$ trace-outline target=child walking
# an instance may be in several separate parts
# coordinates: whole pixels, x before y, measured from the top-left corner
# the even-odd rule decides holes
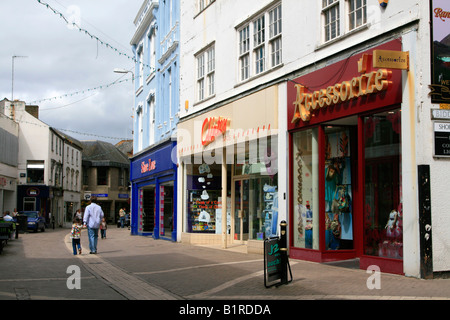
[[[77,256],[77,247],[78,249],[78,254],[81,254],[82,252],[81,244],[80,240],[81,236],[81,231],[82,227],[81,222],[79,218],[75,218],[73,222],[71,233],[72,242],[73,250],[73,254]]]
[[[107,224],[105,218],[103,218],[100,225],[101,236],[101,240],[102,239],[106,238],[106,234]]]

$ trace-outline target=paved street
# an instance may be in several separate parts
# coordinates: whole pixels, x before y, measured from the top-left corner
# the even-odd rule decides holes
[[[388,274],[380,274],[380,289],[369,289],[366,282],[371,275],[360,269],[290,260],[293,277],[293,281],[287,285],[268,288],[264,287],[263,266],[263,256],[238,252],[242,248],[236,247],[225,250],[177,243],[138,236],[131,236],[129,230],[109,226],[106,239],[99,239],[98,255],[89,254],[87,232],[83,231],[82,238],[83,254],[74,256],[72,252],[68,229],[48,229],[44,232],[20,234],[19,239],[9,241],[0,258],[0,300],[76,300],[80,299],[117,300],[178,300],[177,305],[191,301],[220,300],[267,301],[284,300],[427,300],[450,300],[450,279],[423,280]]]

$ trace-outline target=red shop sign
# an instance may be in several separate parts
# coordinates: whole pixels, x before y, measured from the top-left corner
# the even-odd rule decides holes
[[[390,105],[401,103],[402,99],[402,75],[401,70],[393,70],[385,68],[375,70],[372,65],[372,50],[401,50],[401,40],[394,40],[362,53],[350,57],[344,60],[288,82],[287,86],[288,130],[348,116]]]

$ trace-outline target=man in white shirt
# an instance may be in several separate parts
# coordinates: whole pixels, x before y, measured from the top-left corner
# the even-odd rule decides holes
[[[104,216],[104,214],[100,206],[95,203],[97,201],[96,197],[91,197],[90,204],[86,207],[83,220],[84,226],[87,226],[88,230],[89,244],[90,250],[90,254],[97,254],[97,248],[98,232],[100,225],[101,221]]]

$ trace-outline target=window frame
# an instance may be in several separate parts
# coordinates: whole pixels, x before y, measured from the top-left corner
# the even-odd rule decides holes
[[[282,5],[281,1],[273,5],[267,7],[260,11],[238,26],[236,28],[238,43],[238,82],[241,83],[268,72],[282,64]]]
[[[201,102],[215,95],[215,65],[216,67],[215,43],[212,43],[200,51],[195,55],[196,65],[196,98],[197,102]]]
[[[367,8],[367,0],[322,0],[321,13],[321,18],[322,24],[321,28],[322,38],[322,42],[325,44],[341,38],[354,31],[363,28],[368,25]],[[332,21],[327,20],[332,11],[333,9],[335,14],[335,19]],[[361,14],[361,22],[358,22],[358,18],[357,15],[359,11]],[[332,29],[333,25],[335,28],[334,33]],[[356,6],[358,2],[360,2],[360,6]]]

